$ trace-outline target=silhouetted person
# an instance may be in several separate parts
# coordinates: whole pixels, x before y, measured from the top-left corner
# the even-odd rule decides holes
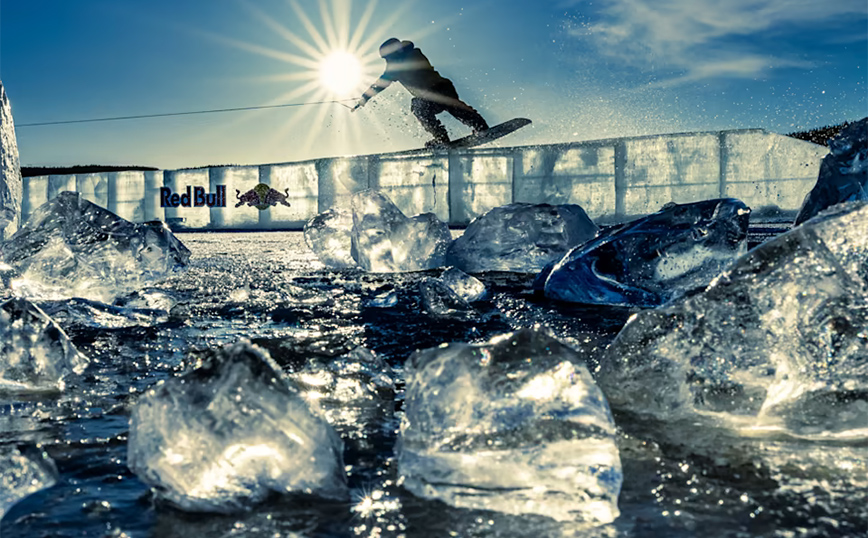
[[[435,115],[445,111],[473,130],[474,134],[487,130],[489,126],[482,116],[474,109],[459,99],[456,89],[451,81],[441,76],[433,67],[425,55],[409,41],[400,41],[394,38],[390,38],[382,44],[379,50],[381,57],[387,61],[385,71],[365,92],[352,110],[355,111],[393,82],[399,82],[414,96],[411,102],[411,110],[426,131],[434,137],[431,141],[426,142],[426,147],[441,146],[449,142],[448,132]]]

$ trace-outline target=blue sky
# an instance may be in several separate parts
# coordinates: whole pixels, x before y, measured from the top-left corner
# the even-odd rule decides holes
[[[763,128],[784,133],[868,116],[868,4],[863,0],[645,0],[408,0],[148,0],[0,0],[0,76],[12,103],[22,165],[131,164],[176,168],[216,164],[261,164],[420,147],[427,138],[409,111],[410,95],[400,87],[389,88],[356,114],[336,103],[257,111],[24,128],[27,123],[329,100],[341,97],[327,92],[317,81],[317,63],[328,49],[350,44],[365,61],[368,84],[384,66],[375,51],[382,41],[391,36],[414,41],[443,75],[453,80],[462,98],[480,110],[491,124],[523,115],[535,123],[501,141],[504,146],[700,130]],[[461,125],[446,119],[454,138],[467,133]]]

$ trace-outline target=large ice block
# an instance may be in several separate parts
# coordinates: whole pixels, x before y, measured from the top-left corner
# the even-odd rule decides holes
[[[4,239],[4,234],[9,234],[15,231],[19,225],[22,200],[22,181],[18,149],[10,103],[2,83],[0,81],[0,240]]]
[[[337,269],[354,268],[358,266],[351,253],[353,218],[351,211],[339,208],[332,208],[318,215],[309,221],[304,227],[304,237],[308,246],[316,255],[321,262],[330,268]]]
[[[535,287],[543,289],[547,297],[569,302],[651,307],[660,305],[675,296],[696,287],[706,285],[739,255],[745,252],[750,210],[739,200],[721,199],[680,205],[670,203],[657,213],[610,230],[599,237],[572,250],[550,269],[541,273]]]
[[[831,152],[822,161],[816,185],[807,196],[795,221],[796,226],[815,216],[821,211],[834,205],[847,201],[868,200],[868,117],[850,125],[829,143]]]
[[[371,190],[367,190],[353,195],[352,201],[353,209],[352,250],[353,257],[361,268],[367,271],[384,273],[417,271],[435,268],[443,265],[447,248],[452,240],[448,226],[431,213],[425,213],[408,219],[384,194]]]
[[[81,373],[88,364],[88,359],[78,351],[61,328],[37,306],[24,299],[17,298],[7,301],[0,306],[0,391],[29,392],[38,392],[63,390],[65,385],[64,378],[71,373]]]
[[[604,354],[597,379],[613,406],[656,416],[665,420],[699,414],[717,417],[729,426],[787,431],[794,435],[810,437],[868,437],[868,264],[868,203],[838,206],[749,252],[723,273],[704,291],[680,298],[656,310],[641,312],[630,320]]]
[[[619,455],[614,439],[615,427],[606,401],[577,353],[542,333],[524,330],[482,345],[451,344],[415,353],[409,360],[406,375],[405,416],[401,425],[397,450],[398,464],[404,487],[420,497],[438,499],[458,507],[499,511],[511,514],[538,514],[561,520],[607,523],[618,516],[617,500],[622,479]]]
[[[519,273],[536,273],[548,264],[561,258],[568,250],[593,238],[599,230],[580,206],[573,204],[556,205],[542,204],[523,204],[519,203],[497,207],[473,220],[461,236],[452,243],[446,256],[447,263],[469,273],[480,273],[484,271],[509,271]]]
[[[53,461],[42,451],[33,446],[18,447],[6,445],[0,447],[0,520],[9,509],[19,501],[36,492],[53,486],[57,481],[58,473]]]
[[[137,401],[132,411],[128,448],[128,464],[141,480],[155,488],[158,495],[185,510],[199,512],[231,512],[247,508],[274,494],[305,493],[342,500],[348,497],[342,457],[342,442],[330,425],[322,418],[311,412],[298,387],[282,373],[279,366],[261,349],[243,342],[207,354],[197,369],[156,385]]]
[[[495,208],[472,221],[463,234],[450,245],[447,255],[447,263],[469,273],[477,273],[487,271],[504,271],[530,273],[538,272],[548,264],[561,258],[568,250],[593,238],[599,230],[580,206],[572,204],[557,205],[516,203]]]
[[[162,277],[177,267],[186,265],[191,252],[160,222],[133,224],[71,192],[65,192],[36,210],[24,226],[9,240],[1,246],[6,262],[16,268],[25,278],[49,287],[64,296],[76,296],[109,302],[116,296],[141,287],[156,278]]]

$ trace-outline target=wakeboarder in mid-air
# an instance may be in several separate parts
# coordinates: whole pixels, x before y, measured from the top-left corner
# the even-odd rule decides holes
[[[447,146],[450,142],[447,130],[435,116],[442,112],[448,112],[463,124],[471,128],[476,136],[483,135],[489,128],[488,124],[479,112],[460,99],[453,83],[439,74],[434,68],[426,56],[411,42],[390,38],[381,45],[379,50],[380,56],[386,60],[386,67],[384,72],[363,94],[352,110],[356,111],[393,82],[400,82],[413,96],[411,103],[411,110],[422,126],[433,138],[424,145],[429,148]]]

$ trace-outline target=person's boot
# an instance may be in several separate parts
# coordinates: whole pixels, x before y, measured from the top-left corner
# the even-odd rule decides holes
[[[439,132],[434,135],[434,138],[430,140],[425,143],[425,148],[442,148],[448,146],[450,141],[447,134]],[[445,129],[442,130],[445,131]]]
[[[471,118],[470,125],[472,132],[473,136],[480,136],[487,132],[490,127],[481,115],[473,109],[474,114]]]
[[[427,149],[439,149],[448,147],[448,141],[444,142],[436,139],[433,139],[425,142],[424,147]]]

